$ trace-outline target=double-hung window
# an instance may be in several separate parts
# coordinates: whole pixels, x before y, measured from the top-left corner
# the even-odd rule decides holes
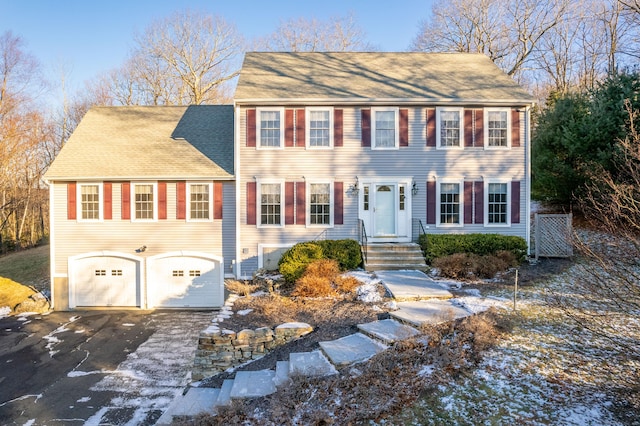
[[[260,148],[280,148],[284,147],[284,132],[283,128],[284,118],[284,110],[281,108],[263,108],[257,110],[258,146]]]
[[[258,185],[259,191],[258,198],[260,203],[259,206],[259,224],[262,226],[282,226],[284,222],[283,221],[283,184],[279,182],[260,182]]]
[[[307,225],[314,226],[333,226],[333,216],[332,212],[333,196],[332,184],[328,182],[326,183],[309,183],[308,186],[308,221]]]
[[[81,220],[94,221],[100,220],[102,211],[101,202],[101,186],[98,184],[79,184],[79,192],[80,204],[79,202],[80,212],[79,216]]]
[[[463,202],[461,192],[463,186],[462,182],[440,182],[438,188],[439,208],[438,221],[438,225],[461,226],[463,223]]]
[[[485,148],[508,148],[510,145],[509,134],[510,136],[510,130],[509,109],[487,108],[484,114],[484,132]]]
[[[436,128],[437,148],[463,148],[463,108],[437,108],[436,113]]]
[[[212,185],[207,183],[193,183],[189,185],[189,218],[193,221],[207,221],[211,219],[212,215],[212,202],[211,204],[212,196]]]
[[[372,149],[394,149],[398,148],[399,131],[398,122],[399,108],[372,108]]]
[[[156,209],[155,205],[156,199],[156,186],[151,183],[137,183],[133,185],[133,202],[134,216],[135,220],[156,220]]]
[[[306,121],[306,133],[307,148],[331,148],[333,145],[333,112],[331,108],[307,108],[305,117]]]
[[[509,217],[508,213],[509,203],[509,195],[510,186],[508,183],[498,182],[487,182],[485,187],[486,194],[485,223],[490,226],[509,225]]]

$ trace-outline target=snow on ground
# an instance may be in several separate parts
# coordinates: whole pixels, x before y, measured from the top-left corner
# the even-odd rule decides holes
[[[7,306],[2,306],[4,307],[0,307],[0,319],[6,317],[11,313],[11,309]]]
[[[381,281],[377,278],[373,278],[369,272],[362,270],[347,271],[343,276],[351,276],[363,283],[362,285],[357,288],[358,301],[359,300],[365,303],[375,303],[380,302],[383,300],[379,290]]]

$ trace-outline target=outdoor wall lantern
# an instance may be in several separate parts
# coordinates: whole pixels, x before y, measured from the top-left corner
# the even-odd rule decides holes
[[[355,182],[351,185],[348,187],[347,192],[352,195],[355,196],[357,196],[359,192],[359,180],[357,176],[355,178]]]
[[[419,189],[415,181],[412,184],[411,191],[413,196],[416,196],[418,194],[419,190]]]

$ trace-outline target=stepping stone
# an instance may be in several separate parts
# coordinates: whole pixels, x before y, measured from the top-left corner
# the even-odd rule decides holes
[[[408,339],[420,334],[419,331],[412,327],[391,319],[384,319],[386,320],[374,321],[369,323],[357,325],[358,329],[367,335],[381,341],[385,344],[391,344],[395,342]]]
[[[237,372],[234,381],[230,394],[230,398],[252,398],[265,396],[275,392],[276,388],[274,380],[275,375],[275,371],[271,370],[262,370],[258,371],[243,371]]]
[[[290,361],[277,361],[275,373],[275,377],[274,379],[276,387],[281,385],[289,380]]]
[[[400,271],[377,271],[376,275],[382,282],[382,283],[396,300],[400,301],[430,299],[434,298],[441,299],[448,299],[453,297],[452,293],[445,288],[438,282],[433,280],[421,271],[413,270],[404,270]]]
[[[400,302],[397,303],[399,310],[389,313],[391,317],[401,321],[418,327],[425,324],[437,324],[473,315],[471,312],[447,300],[420,300],[422,301]]]
[[[387,346],[368,337],[361,333],[358,333],[335,340],[318,343],[332,363],[337,366],[343,366],[369,359],[374,355],[386,349]]]
[[[231,400],[230,396],[234,381],[233,379],[226,379],[223,383],[215,405],[219,406],[226,405],[230,404]]]
[[[165,411],[155,424],[160,425],[167,425],[172,424],[173,416],[194,416],[204,412],[209,413],[213,412],[214,406],[220,392],[219,388],[203,388],[191,387],[185,395],[178,395],[169,405]]]
[[[312,351],[314,352],[292,353],[290,355],[289,368],[289,375],[322,376],[337,374],[337,370],[320,351]]]

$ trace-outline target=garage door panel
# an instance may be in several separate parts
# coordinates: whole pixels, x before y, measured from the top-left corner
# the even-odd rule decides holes
[[[153,293],[154,306],[159,307],[215,307],[221,305],[221,295],[220,262],[200,257],[186,256],[169,256],[151,260],[148,264],[149,272],[148,292]]]
[[[73,272],[75,299],[75,305],[92,307],[109,306],[120,306],[127,307],[140,305],[140,263],[132,259],[113,256],[95,256],[73,260]]]

